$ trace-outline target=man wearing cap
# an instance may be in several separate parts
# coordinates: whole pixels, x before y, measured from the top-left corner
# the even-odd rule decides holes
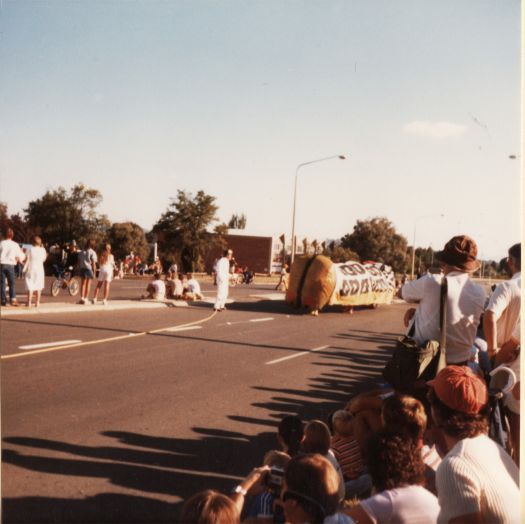
[[[430,383],[429,398],[434,423],[443,433],[449,451],[443,459],[436,472],[436,484],[440,509],[438,522],[453,524],[466,523],[505,523],[512,524],[520,522],[519,470],[510,457],[499,445],[487,436],[489,407],[487,388],[484,381],[471,371],[467,366],[446,366]]]
[[[480,264],[477,260],[477,247],[475,241],[466,235],[452,237],[443,250],[434,254],[440,263],[444,275],[427,273],[420,279],[405,283],[400,289],[399,296],[408,302],[419,303],[411,323],[415,323],[414,339],[420,345],[429,340],[440,340],[440,290],[442,278],[446,278],[448,286],[447,296],[446,333],[446,350],[447,364],[466,364],[469,359],[486,298],[483,288],[471,280],[469,274],[479,269]]]

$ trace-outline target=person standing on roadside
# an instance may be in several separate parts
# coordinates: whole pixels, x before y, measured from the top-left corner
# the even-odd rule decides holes
[[[26,257],[19,245],[13,241],[14,233],[12,229],[8,228],[6,232],[6,239],[0,242],[0,273],[1,303],[2,307],[7,305],[6,286],[6,278],[9,286],[9,298],[11,306],[18,306],[15,289],[15,266],[20,262],[24,262]]]
[[[510,247],[508,251],[507,265],[512,278],[498,285],[492,294],[483,317],[483,327],[488,349],[488,355],[491,359],[501,350],[510,351],[519,344],[512,336],[520,318],[521,302],[521,242]]]
[[[91,280],[95,278],[96,272],[97,255],[94,249],[96,243],[94,239],[89,239],[86,243],[85,248],[79,252],[78,259],[78,263],[81,279],[81,298],[79,302],[81,304],[87,304],[88,298]]]
[[[103,305],[107,304],[109,294],[110,284],[113,279],[115,264],[114,257],[111,251],[111,244],[106,244],[104,249],[100,255],[99,261],[100,265],[97,285],[94,292],[93,300],[93,304],[97,304],[98,293],[103,284],[104,286]]]
[[[222,258],[217,261],[216,268],[217,296],[214,308],[215,311],[221,311],[225,309],[226,301],[228,297],[228,293],[230,273],[230,264],[233,254],[233,250],[229,249],[228,250],[224,250]]]
[[[45,287],[45,278],[44,263],[47,257],[47,253],[45,249],[42,245],[42,241],[39,236],[35,236],[31,247],[28,252],[26,262],[24,267],[26,288],[28,292],[27,307],[31,307],[33,293],[35,296],[35,307],[39,307],[42,289]]]

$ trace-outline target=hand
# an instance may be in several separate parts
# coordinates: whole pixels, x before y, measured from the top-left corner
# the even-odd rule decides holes
[[[503,344],[500,349],[496,354],[495,360],[497,365],[504,363],[508,363],[514,361],[519,355],[520,350],[519,348],[520,346],[511,339]]]
[[[416,312],[416,308],[409,308],[405,313],[403,320],[405,328],[406,327],[408,327],[412,319]]]
[[[271,468],[268,466],[261,466],[263,467],[254,468],[246,478],[242,481],[241,486],[247,490],[251,492],[259,487],[261,487],[267,474],[270,472]]]

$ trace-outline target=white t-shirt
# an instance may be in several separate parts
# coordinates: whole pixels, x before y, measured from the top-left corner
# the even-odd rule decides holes
[[[486,435],[479,435],[473,438],[463,439],[456,444],[443,459],[436,473],[436,485],[441,508],[438,522],[448,523],[450,519],[474,513],[481,512],[485,523],[505,523],[512,524],[521,522],[520,513],[519,470],[510,456],[497,444]]]
[[[160,280],[154,280],[151,284],[155,290],[154,294],[158,297],[156,298],[164,298],[165,296],[166,290],[164,281]]]
[[[491,296],[488,304],[486,310],[494,313],[497,323],[497,345],[500,347],[511,338],[513,332],[520,317],[521,299],[521,273],[518,272],[509,280],[502,283],[497,286]]]
[[[418,524],[433,524],[437,522],[438,515],[440,510],[437,497],[423,487],[418,485],[412,485],[383,491],[361,502],[361,506],[375,523]]]
[[[470,350],[474,342],[481,315],[483,311],[486,298],[484,289],[472,281],[467,273],[457,272],[451,272],[446,277],[448,282],[447,301],[447,332],[446,343],[447,363],[451,364],[470,360]],[[418,344],[422,344],[428,340],[440,340],[440,290],[442,275],[427,274],[417,280],[405,283],[401,290],[401,296],[408,302],[419,302],[414,318],[415,324],[415,339]]]
[[[18,261],[23,262],[26,257],[19,245],[14,241],[10,239],[0,241],[0,264],[7,265],[16,265]]]
[[[187,285],[188,289],[189,292],[195,294],[201,294],[201,290],[199,282],[195,279],[192,278],[187,281]]]

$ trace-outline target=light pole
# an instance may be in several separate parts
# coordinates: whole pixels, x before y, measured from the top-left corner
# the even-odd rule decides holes
[[[413,244],[412,249],[412,254],[411,275],[411,280],[414,280],[415,256],[416,233],[417,222],[422,219],[429,218],[440,217],[444,217],[444,214],[435,214],[433,215],[428,215],[416,217],[414,224]]]
[[[333,156],[327,157],[315,160],[300,164],[297,166],[295,174],[294,191],[293,212],[292,223],[291,246],[291,264],[293,263],[294,259],[296,245],[295,244],[295,227],[296,207],[297,185],[298,173],[300,168],[311,164],[326,161],[333,159],[339,159],[344,160],[346,157],[343,155],[335,155]]]

